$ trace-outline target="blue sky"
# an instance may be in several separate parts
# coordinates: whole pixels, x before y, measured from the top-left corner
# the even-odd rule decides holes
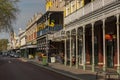
[[[29,19],[30,20],[33,16],[34,14],[40,12],[45,13],[45,0],[20,0],[18,3],[18,7],[20,11],[18,15],[17,14],[17,19],[15,23],[13,23],[13,26],[16,33],[18,33],[18,29],[20,28],[25,29],[26,27],[26,25]],[[7,33],[2,32],[1,34],[0,32],[0,38],[9,38],[9,34]]]

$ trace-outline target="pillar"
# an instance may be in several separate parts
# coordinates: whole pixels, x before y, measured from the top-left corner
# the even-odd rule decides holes
[[[67,56],[66,45],[66,38],[64,40],[64,46],[65,50],[63,51],[65,51],[64,62],[65,67],[67,64]],[[64,35],[66,36],[66,34]]]
[[[78,69],[78,28],[76,28],[76,69]]]
[[[83,48],[82,52],[83,60],[82,58],[83,62],[83,70],[86,70],[86,59],[85,46],[85,26],[83,26]]]
[[[105,48],[105,19],[103,19],[103,27],[102,25],[103,31],[103,70],[106,71],[106,61]]]
[[[117,65],[118,63],[117,67],[117,71],[120,75],[120,56],[119,51],[120,47],[118,46],[120,46],[119,39],[119,23],[120,25],[119,20],[119,14],[116,15],[117,19],[116,25],[117,27],[117,56],[118,54],[117,59]]]
[[[48,62],[48,49],[47,51],[48,46],[47,39],[47,35],[46,38],[46,50],[45,48],[46,52],[47,60]]]
[[[71,41],[72,43],[71,36],[71,30],[70,33],[70,67],[72,67],[72,51],[71,53],[72,50],[72,46]]]

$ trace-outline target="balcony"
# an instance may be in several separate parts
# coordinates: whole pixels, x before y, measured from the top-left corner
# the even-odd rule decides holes
[[[37,36],[41,36],[46,34],[49,33],[51,34],[60,30],[63,28],[62,25],[56,25],[53,27],[47,26],[46,28],[42,30],[37,32]]]
[[[64,23],[65,25],[69,24],[69,23],[74,21],[78,19],[80,19],[80,17],[84,16],[90,13],[103,7],[112,3],[116,2],[118,0],[96,0],[92,2],[79,9],[76,11],[65,17]]]

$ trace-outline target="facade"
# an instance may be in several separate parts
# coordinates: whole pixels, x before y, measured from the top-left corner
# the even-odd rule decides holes
[[[27,47],[26,53],[27,53],[29,58],[34,58],[36,53],[37,45],[37,40],[36,42],[37,34],[37,25],[36,21],[43,15],[40,13],[35,15],[34,15],[32,19],[28,22],[26,29],[26,49]]]
[[[46,11],[63,11],[63,9],[64,1],[62,0],[46,0]]]
[[[47,56],[48,61],[50,61],[50,57],[54,54],[58,54],[58,46],[56,46],[62,42],[58,43],[60,42],[56,42],[51,38],[55,37],[52,35],[56,32],[61,30],[62,28],[63,30],[63,7],[59,7],[58,3],[59,3],[60,0],[56,0],[57,1],[55,2],[54,2],[55,0],[48,0],[46,2],[46,12],[37,22],[38,25],[37,30],[38,28],[37,32],[38,30],[37,35],[37,41],[38,49],[37,49],[39,53],[43,54]]]
[[[39,52],[46,55],[50,56],[54,53],[56,53],[55,50],[56,52],[55,42],[52,41],[53,36],[53,32],[54,33],[62,29],[63,27],[63,21],[62,23],[63,19],[63,12],[58,12],[50,11],[49,13],[49,11],[45,13],[37,22],[38,26],[37,39],[38,52]]]
[[[19,30],[19,36],[18,34],[19,38],[20,44],[21,47],[26,45],[26,39],[25,41],[26,37],[26,34],[24,30],[20,29]]]
[[[12,33],[10,33],[10,39],[9,43],[10,47],[9,50],[12,50],[14,47],[13,43],[14,44],[13,42],[14,38],[14,37]]]
[[[11,33],[10,38],[9,47],[9,51],[14,51],[14,52],[18,51],[20,47],[19,42],[19,37],[15,34],[17,33]]]
[[[17,45],[16,47],[16,42],[18,38],[17,37],[15,33],[12,34],[11,32],[10,41],[11,45],[11,49],[16,49]]]
[[[18,33],[19,38],[20,48],[21,56],[23,57],[27,57],[26,50],[26,33],[24,29],[23,31],[20,27],[19,31],[19,35]]]
[[[104,69],[102,70],[106,70],[108,68],[115,68],[120,74],[120,64],[119,51],[120,47],[119,38],[119,29],[120,23],[119,25],[120,19],[119,20],[120,16],[120,1],[118,0],[72,0],[68,1],[66,0],[65,5],[65,11],[64,24],[65,28],[61,31],[54,34],[57,39],[62,40],[64,41],[65,51],[64,57],[65,65],[69,64],[71,68],[75,63],[76,69],[80,67],[78,66],[82,66],[84,70],[88,69],[88,66],[91,66],[90,70],[95,71],[96,67],[100,67]],[[75,58],[75,62],[74,64],[73,61]],[[59,37],[58,35],[59,33]]]

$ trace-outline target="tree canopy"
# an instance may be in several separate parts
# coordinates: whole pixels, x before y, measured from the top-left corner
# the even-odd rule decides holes
[[[13,32],[14,32],[12,25],[13,21],[14,23],[16,19],[16,16],[19,10],[17,6],[17,4],[18,0],[0,0],[0,31]]]
[[[8,39],[0,39],[0,51],[8,50],[7,49]]]

